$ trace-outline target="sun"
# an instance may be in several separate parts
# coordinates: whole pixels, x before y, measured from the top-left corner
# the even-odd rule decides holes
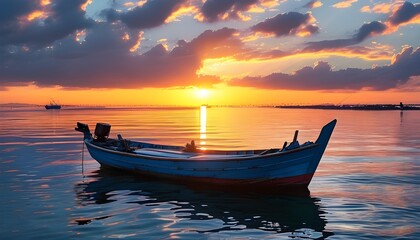
[[[201,99],[205,99],[208,98],[210,93],[209,90],[205,89],[196,89],[196,96]]]

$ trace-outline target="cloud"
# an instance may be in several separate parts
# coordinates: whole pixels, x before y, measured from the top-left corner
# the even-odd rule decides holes
[[[0,4],[0,31],[3,31],[12,26],[9,25],[14,25],[19,16],[23,16],[28,14],[36,9],[38,6],[34,1],[14,0],[3,0]]]
[[[392,5],[389,16],[384,22],[376,21],[364,24],[351,35],[346,38],[305,43],[304,50],[289,50],[297,48],[294,43],[282,50],[280,44],[273,47],[274,42],[266,42],[252,37],[271,36],[304,36],[311,35],[319,31],[315,18],[309,12],[305,14],[296,12],[282,13],[259,23],[248,24],[253,32],[243,31],[246,37],[241,40],[238,30],[225,28],[214,31],[205,31],[191,41],[174,39],[181,35],[155,37],[148,29],[160,26],[187,14],[192,15],[200,13],[204,21],[212,22],[228,19],[246,20],[245,13],[260,13],[283,1],[261,0],[208,0],[204,2],[200,0],[152,0],[133,3],[128,10],[120,4],[102,12],[108,21],[95,21],[87,16],[85,10],[91,0],[38,0],[34,1],[20,0],[0,0],[0,90],[10,85],[19,86],[33,83],[39,86],[56,86],[86,88],[130,88],[210,85],[222,81],[217,77],[196,75],[206,59],[230,58],[244,61],[277,59],[290,56],[303,58],[314,53],[326,56],[358,57],[369,60],[389,60],[393,50],[356,45],[375,35],[387,34],[404,25],[419,22],[419,5],[401,1]],[[326,78],[336,76],[345,78],[344,71],[357,77],[363,77],[381,69],[386,69],[394,74],[392,80],[386,81],[388,85],[367,81],[373,85],[363,85],[375,89],[394,87],[397,78],[404,82],[406,75],[396,76],[396,70],[405,69],[409,76],[414,76],[413,71],[403,67],[404,61],[418,59],[418,50],[412,51],[406,49],[400,54],[395,56],[391,65],[372,69],[348,69],[336,71],[327,63],[321,61],[314,67],[304,68],[291,75],[278,73],[272,75],[293,79],[306,74],[319,74],[324,73]],[[339,81],[336,86],[332,83],[332,88],[345,87],[356,89],[363,86],[356,79],[354,85],[345,85]],[[314,8],[322,4],[319,0],[308,1],[305,7]],[[168,38],[156,45],[151,42],[160,38]],[[386,11],[379,9],[377,4],[368,11]],[[282,79],[289,87],[294,85]],[[319,78],[313,81],[323,83]],[[317,87],[308,84],[309,89]],[[153,40],[146,38],[151,35]]]
[[[353,3],[357,2],[359,0],[345,0],[340,2],[339,2],[333,5],[334,8],[346,8],[351,7]]]
[[[94,21],[85,17],[85,11],[81,8],[88,0],[74,0],[70,1],[62,0],[56,0],[52,3],[48,5],[42,5],[35,1],[15,0],[5,0],[0,3],[0,46],[11,45],[26,45],[30,47],[40,48],[49,45],[55,41],[64,38],[78,30],[82,30],[91,27]]]
[[[360,10],[361,12],[372,13],[379,13],[386,14],[390,12],[392,7],[392,4],[390,3],[377,3],[379,4],[375,4],[373,7],[367,6],[368,5],[362,7]]]
[[[394,3],[378,3],[372,6],[373,7],[367,6],[363,6],[360,10],[361,12],[372,13],[377,13],[386,14],[391,12],[391,14],[388,18],[386,22],[389,27],[395,27],[404,24],[409,24],[412,20],[414,24],[420,22],[419,18],[420,12],[420,4],[414,4],[410,2],[404,2],[398,1]]]
[[[392,57],[393,48],[389,46],[380,46],[374,45],[373,47],[361,46],[351,46],[333,49],[324,49],[315,52],[318,54],[330,56],[342,56],[347,58],[351,58],[355,57],[360,58],[366,60],[390,60]],[[314,54],[314,52],[307,52],[303,51],[302,54]]]
[[[222,18],[221,14],[222,15],[229,11],[233,7],[236,2],[235,0],[207,0],[203,5],[201,8],[201,12],[205,20],[209,22],[213,22],[219,20],[219,18]]]
[[[386,25],[382,23],[377,21],[372,22],[368,23],[362,25],[354,36],[350,38],[344,39],[327,40],[315,42],[308,42],[305,47],[304,51],[319,51],[325,49],[335,49],[349,46],[357,44],[361,42],[367,38],[373,35],[382,33],[387,29]]]
[[[256,50],[252,49],[244,49],[237,54],[233,57],[237,60],[247,61],[252,60],[269,60],[281,58],[289,56],[296,54],[292,52],[287,52],[280,50],[276,49],[267,51]]]
[[[204,32],[194,39],[189,43],[178,44],[182,47],[178,49],[176,47],[172,52],[176,53],[183,52],[187,50],[192,51],[196,54],[202,59],[207,58],[215,58],[230,55],[240,51],[241,42],[236,36],[237,30],[229,28],[224,28],[216,31],[208,30]]]
[[[324,4],[319,0],[312,0],[310,1],[302,7],[313,9],[314,8],[316,8],[320,7]]]
[[[369,37],[374,35],[383,34],[388,34],[396,31],[398,27],[407,24],[420,22],[420,4],[413,4],[409,2],[405,2],[396,8],[395,8],[394,12],[390,15],[385,23],[377,21],[373,21],[362,25],[357,32],[353,37],[344,39],[325,40],[316,42],[308,42],[306,48],[305,46],[304,51],[318,51],[326,49],[336,49],[345,47],[353,45],[360,43]]]
[[[385,90],[397,87],[404,84],[412,77],[419,76],[420,74],[420,47],[415,50],[411,47],[405,47],[399,54],[395,55],[391,64],[387,66],[364,69],[351,68],[335,71],[332,68],[327,62],[317,62],[314,67],[305,67],[292,74],[276,73],[263,77],[247,77],[240,79],[236,79],[229,82],[229,85],[253,87],[267,89],[281,89],[304,90],[359,90],[363,89],[376,90]]]
[[[354,39],[358,42],[360,42],[364,40],[368,37],[374,34],[379,34],[386,30],[386,25],[382,23],[377,21],[374,21],[366,24],[363,24],[360,28],[358,32],[354,37]]]
[[[196,18],[202,21],[213,22],[221,20],[234,19],[249,20],[250,18],[242,13],[249,11],[265,11],[257,6],[267,6],[271,7],[279,3],[268,0],[208,0],[201,6],[200,13]]]
[[[104,14],[109,21],[114,22],[119,20],[123,23],[130,28],[140,29],[144,29],[156,27],[164,24],[167,19],[174,13],[182,7],[186,0],[150,0],[143,5],[135,7],[131,10],[124,12],[119,12],[114,9],[107,9],[102,12],[103,16]]]
[[[287,13],[279,14],[272,18],[269,18],[264,21],[257,24],[250,28],[252,30],[259,33],[278,36],[276,37],[291,35],[297,35],[301,36],[306,35],[310,35],[318,32],[319,28],[315,24],[315,18],[309,13],[303,14],[296,12],[289,12]]]
[[[201,66],[204,58],[225,56],[226,54],[235,52],[240,45],[234,29],[225,28],[215,31],[207,30],[189,42],[179,41],[176,47],[171,51],[167,51],[163,45],[159,44],[143,54],[134,54],[129,51],[138,40],[134,32],[129,33],[134,37],[125,37],[127,30],[116,24],[103,22],[95,24],[92,28],[87,30],[85,41],[81,43],[75,41],[72,36],[56,43],[53,47],[35,51],[31,50],[26,51],[19,49],[12,52],[0,47],[0,86],[7,86],[19,84],[34,84],[38,86],[62,86],[68,88],[135,88],[185,86],[193,85],[198,86],[208,86],[220,81],[217,77],[207,76],[197,76],[196,72]]]
[[[404,2],[404,4],[399,7],[388,19],[388,22],[395,26],[396,25],[398,25],[409,22],[411,20],[420,15],[420,4],[413,4],[409,2]]]

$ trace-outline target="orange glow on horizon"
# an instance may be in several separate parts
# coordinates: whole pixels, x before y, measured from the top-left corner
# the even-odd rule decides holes
[[[313,62],[327,59],[333,56],[349,58],[358,58],[373,61],[386,61],[390,63],[394,54],[390,51],[386,51],[387,47],[386,45],[379,45],[370,49],[366,48],[364,52],[357,49],[328,50],[320,51],[315,53],[311,52],[305,53],[305,52],[289,55],[264,59],[264,58],[259,59],[255,58],[251,59],[237,59],[233,57],[228,57],[208,59],[204,60],[201,68],[196,73],[200,75],[216,75],[226,80],[235,78],[239,78],[247,76],[263,76],[268,75],[274,72],[292,73],[300,68],[298,64],[302,62],[302,60],[313,60]],[[367,54],[366,51],[370,51]]]
[[[311,91],[259,89],[247,87],[232,87],[220,84],[211,90],[211,97],[204,99],[197,98],[197,89],[172,89],[156,88],[134,89],[82,90],[67,90],[58,87],[52,88],[40,88],[35,86],[17,87],[10,87],[0,93],[0,103],[24,103],[41,105],[45,105],[52,98],[65,105],[104,106],[110,105],[117,106],[149,105],[162,106],[198,106],[205,104],[212,106],[219,105],[255,106],[262,105],[268,106],[283,105],[337,104],[398,104],[399,102],[410,103],[420,103],[420,98],[417,91],[398,91],[394,90],[382,91],[352,91],[348,92],[338,91]]]

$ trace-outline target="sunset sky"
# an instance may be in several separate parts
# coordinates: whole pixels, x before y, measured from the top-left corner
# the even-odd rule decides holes
[[[383,103],[420,103],[420,1],[314,0],[137,0],[0,0],[0,103],[19,103],[46,104],[52,98],[63,105],[106,105],[239,105],[324,104]]]

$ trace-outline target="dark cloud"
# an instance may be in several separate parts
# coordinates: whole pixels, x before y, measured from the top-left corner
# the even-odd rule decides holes
[[[194,39],[189,43],[180,44],[181,48],[176,48],[172,51],[177,54],[185,54],[185,51],[192,51],[202,59],[207,58],[215,58],[229,55],[238,52],[241,45],[241,41],[238,38],[232,37],[238,30],[228,28],[224,28],[217,31],[208,30],[204,32]]]
[[[385,31],[387,27],[383,23],[376,21],[371,22],[362,25],[354,36],[350,38],[344,39],[327,40],[315,42],[311,42],[307,43],[307,47],[303,51],[318,51],[326,49],[335,49],[349,46],[357,44],[361,42],[370,36],[374,34],[379,34]]]
[[[395,56],[391,65],[369,69],[348,68],[343,70],[333,71],[330,65],[325,62],[318,62],[315,67],[305,67],[297,71],[293,74],[276,73],[263,77],[248,77],[241,79],[232,80],[229,85],[253,87],[268,89],[282,89],[305,90],[358,90],[362,89],[383,90],[394,88],[407,82],[411,77],[420,75],[420,48],[417,48],[414,52],[412,47],[403,49],[403,51]]]
[[[56,43],[53,48],[34,51],[25,51],[18,49],[12,53],[4,49],[0,50],[0,85],[7,86],[11,84],[28,83],[34,82],[37,86],[51,86],[58,85],[71,88],[134,88],[184,86],[193,85],[197,86],[210,85],[219,81],[217,77],[197,76],[196,72],[202,65],[203,58],[224,56],[238,47],[239,40],[234,36],[236,30],[225,28],[215,31],[208,30],[189,42],[179,41],[177,46],[170,52],[160,44],[145,53],[140,55],[131,53],[129,49],[135,44],[136,39],[123,40],[122,36],[128,31],[117,24],[99,23],[88,29],[84,43],[76,42],[71,36]],[[130,33],[135,36],[135,31]]]
[[[16,26],[17,21],[18,17],[26,15],[35,10],[38,6],[34,1],[16,0],[2,0],[0,3],[0,33],[4,34],[5,32],[3,31],[10,31],[12,27]]]
[[[395,12],[389,17],[388,21],[393,25],[398,25],[409,21],[415,17],[420,14],[420,4],[413,4],[409,2],[404,2],[404,4]]]
[[[386,29],[386,25],[382,23],[377,21],[374,21],[369,23],[363,24],[360,28],[358,32],[354,37],[354,38],[357,42],[361,42],[373,34],[379,34],[385,31]]]
[[[126,12],[118,12],[113,9],[108,9],[103,11],[103,13],[107,18],[111,22],[118,20],[120,20],[130,28],[143,29],[155,27],[162,25],[169,16],[174,12],[180,8],[187,0],[149,0],[142,6],[135,7],[135,8]]]
[[[252,31],[276,35],[277,37],[281,36],[292,35],[296,35],[302,32],[307,32],[311,34],[318,32],[318,27],[311,22],[314,19],[310,13],[303,14],[296,12],[287,12],[289,13],[279,14],[272,18],[270,18],[251,27]]]
[[[203,16],[205,21],[212,22],[219,20],[221,20],[224,15],[228,13],[228,19],[235,19],[239,18],[240,12],[245,11],[249,9],[254,5],[260,2],[260,0],[208,0],[201,6],[201,12]]]
[[[41,6],[32,4],[35,1],[27,1],[21,0],[11,1],[7,0],[0,3],[1,8],[0,12],[10,12],[0,17],[0,23],[2,23],[0,30],[0,46],[11,45],[25,45],[38,48],[49,45],[55,41],[63,38],[76,31],[85,29],[93,25],[94,21],[85,17],[85,13],[80,7],[88,0],[74,0],[70,1],[64,0],[57,0],[53,1],[48,9],[42,9]],[[42,20],[25,21],[26,15],[35,10],[42,11],[48,11],[48,15]],[[22,8],[20,11],[15,8]]]
[[[215,21],[219,19],[219,15],[223,14],[233,7],[236,1],[234,0],[207,0],[203,5],[201,9],[201,11],[203,15],[207,21],[211,22]]]

